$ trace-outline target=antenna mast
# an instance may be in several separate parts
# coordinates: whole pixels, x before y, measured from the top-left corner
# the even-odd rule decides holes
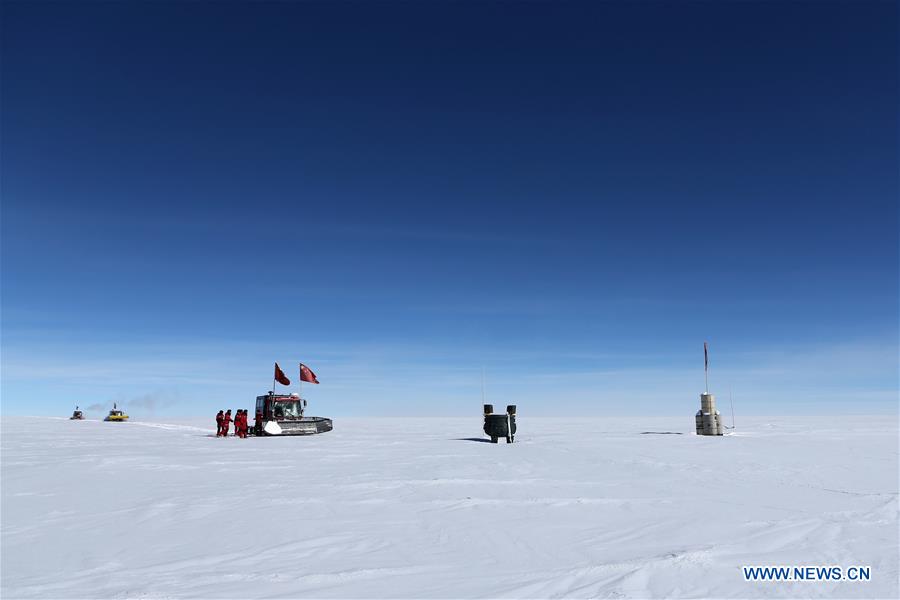
[[[729,390],[731,408],[732,416],[732,425],[731,429],[733,430],[735,427],[734,411],[733,404],[733,396],[731,388]]]

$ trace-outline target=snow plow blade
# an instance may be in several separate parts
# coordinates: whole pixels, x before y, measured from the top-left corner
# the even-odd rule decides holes
[[[274,421],[270,421],[266,423],[261,432],[262,435],[311,435],[331,431],[333,428],[332,419],[321,417],[304,417],[296,420]]]

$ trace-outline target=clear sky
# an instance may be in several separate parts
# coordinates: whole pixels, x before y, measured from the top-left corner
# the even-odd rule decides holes
[[[479,415],[483,366],[488,402],[519,404],[519,414],[683,414],[691,418],[704,387],[702,341],[711,347],[710,388],[723,400],[733,388],[737,410],[754,414],[896,413],[898,398],[898,8],[897,2],[223,3],[4,2],[2,18],[2,414],[67,414],[77,402],[98,416],[117,400],[136,417],[198,415],[244,406],[270,387],[274,360],[296,381],[299,360],[313,368],[323,384],[303,391],[320,415]]]

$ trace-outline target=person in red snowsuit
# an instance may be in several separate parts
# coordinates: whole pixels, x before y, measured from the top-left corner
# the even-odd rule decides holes
[[[220,410],[216,416],[217,430],[216,437],[222,437],[222,431],[224,416],[223,410]]]
[[[237,414],[235,420],[235,435],[241,438],[245,438],[245,417],[243,409],[238,409]]]
[[[249,429],[248,417],[248,413],[247,409],[242,409],[242,437],[247,438]]]
[[[225,412],[223,421],[222,434],[223,436],[227,437],[229,429],[232,419],[231,411],[230,409]]]

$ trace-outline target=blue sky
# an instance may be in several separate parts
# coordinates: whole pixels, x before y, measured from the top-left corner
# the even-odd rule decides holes
[[[2,414],[61,414],[77,403],[98,413],[116,400],[137,416],[202,415],[223,407],[245,406],[270,387],[274,360],[296,379],[296,362],[310,364],[323,383],[304,394],[326,415],[479,414],[481,367],[486,368],[488,400],[532,414],[694,414],[703,385],[702,342],[711,342],[711,390],[752,414],[896,413],[898,397],[898,5],[889,2],[705,3],[4,3],[2,25]]]

